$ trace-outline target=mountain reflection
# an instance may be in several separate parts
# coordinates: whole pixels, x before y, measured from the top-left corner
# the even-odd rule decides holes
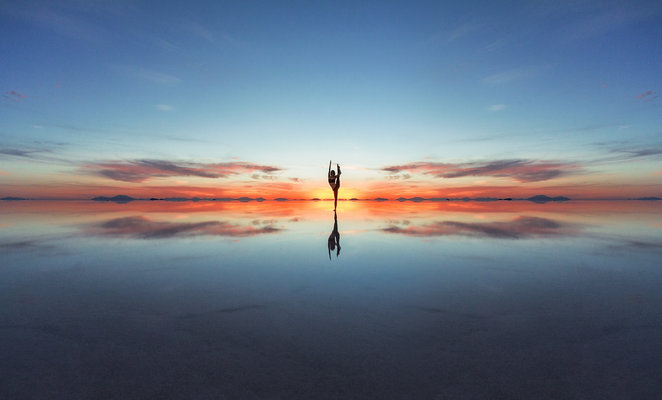
[[[421,237],[442,236],[464,236],[515,239],[521,239],[533,237],[545,237],[575,234],[574,226],[569,224],[556,221],[547,218],[524,216],[520,216],[510,221],[480,222],[438,221],[419,226],[409,225],[409,221],[404,221],[401,225],[393,223],[388,227],[381,229],[382,232]]]
[[[178,222],[154,221],[142,216],[132,216],[112,219],[97,225],[92,229],[92,233],[110,236],[117,236],[150,239],[156,239],[187,236],[210,235],[214,236],[245,237],[278,232],[282,230],[271,225],[259,227],[248,225],[244,226],[217,220],[196,222]]]

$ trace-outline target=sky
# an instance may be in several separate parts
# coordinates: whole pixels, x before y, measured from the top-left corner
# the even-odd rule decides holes
[[[136,197],[239,197],[290,198],[333,197],[326,180],[329,159],[343,169],[340,197],[526,197],[537,194],[584,199],[662,196],[662,72],[662,4],[658,1],[498,1],[492,2],[410,1],[406,2],[284,1],[191,1],[174,4],[152,1],[25,1],[0,3],[0,195],[45,199],[85,199],[100,195],[126,194]]]

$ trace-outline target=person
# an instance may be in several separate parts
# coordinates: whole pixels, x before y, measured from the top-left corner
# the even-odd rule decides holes
[[[338,229],[338,224],[337,215],[334,210],[334,225],[333,230],[328,239],[328,251],[330,261],[331,259],[331,252],[337,249],[336,256],[338,257],[341,249],[340,244],[340,235]]]
[[[330,160],[328,176],[328,181],[334,193],[334,211],[336,211],[337,207],[338,194],[338,190],[340,186],[340,179],[341,171],[338,163],[337,166],[337,172],[331,169],[332,162]]]

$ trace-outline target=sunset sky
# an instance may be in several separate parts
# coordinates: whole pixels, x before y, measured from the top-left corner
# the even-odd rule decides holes
[[[662,27],[662,2],[652,1],[343,2],[189,1],[178,5],[143,1],[24,1],[0,3],[0,195],[48,199],[86,199],[97,195],[233,197],[304,198],[333,196],[325,180],[330,158],[343,169],[340,197],[527,197],[534,194],[563,195],[573,198],[623,198],[662,195]]]

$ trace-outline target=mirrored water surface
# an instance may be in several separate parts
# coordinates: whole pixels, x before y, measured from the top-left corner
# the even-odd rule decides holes
[[[0,203],[0,398],[30,399],[91,398],[144,399],[193,398],[202,399],[381,398],[410,399],[485,398],[655,398],[662,388],[659,373],[662,369],[662,208],[660,202],[572,202],[539,204],[524,202],[341,202],[335,217],[330,202],[133,202],[125,204],[82,202],[25,201]]]

